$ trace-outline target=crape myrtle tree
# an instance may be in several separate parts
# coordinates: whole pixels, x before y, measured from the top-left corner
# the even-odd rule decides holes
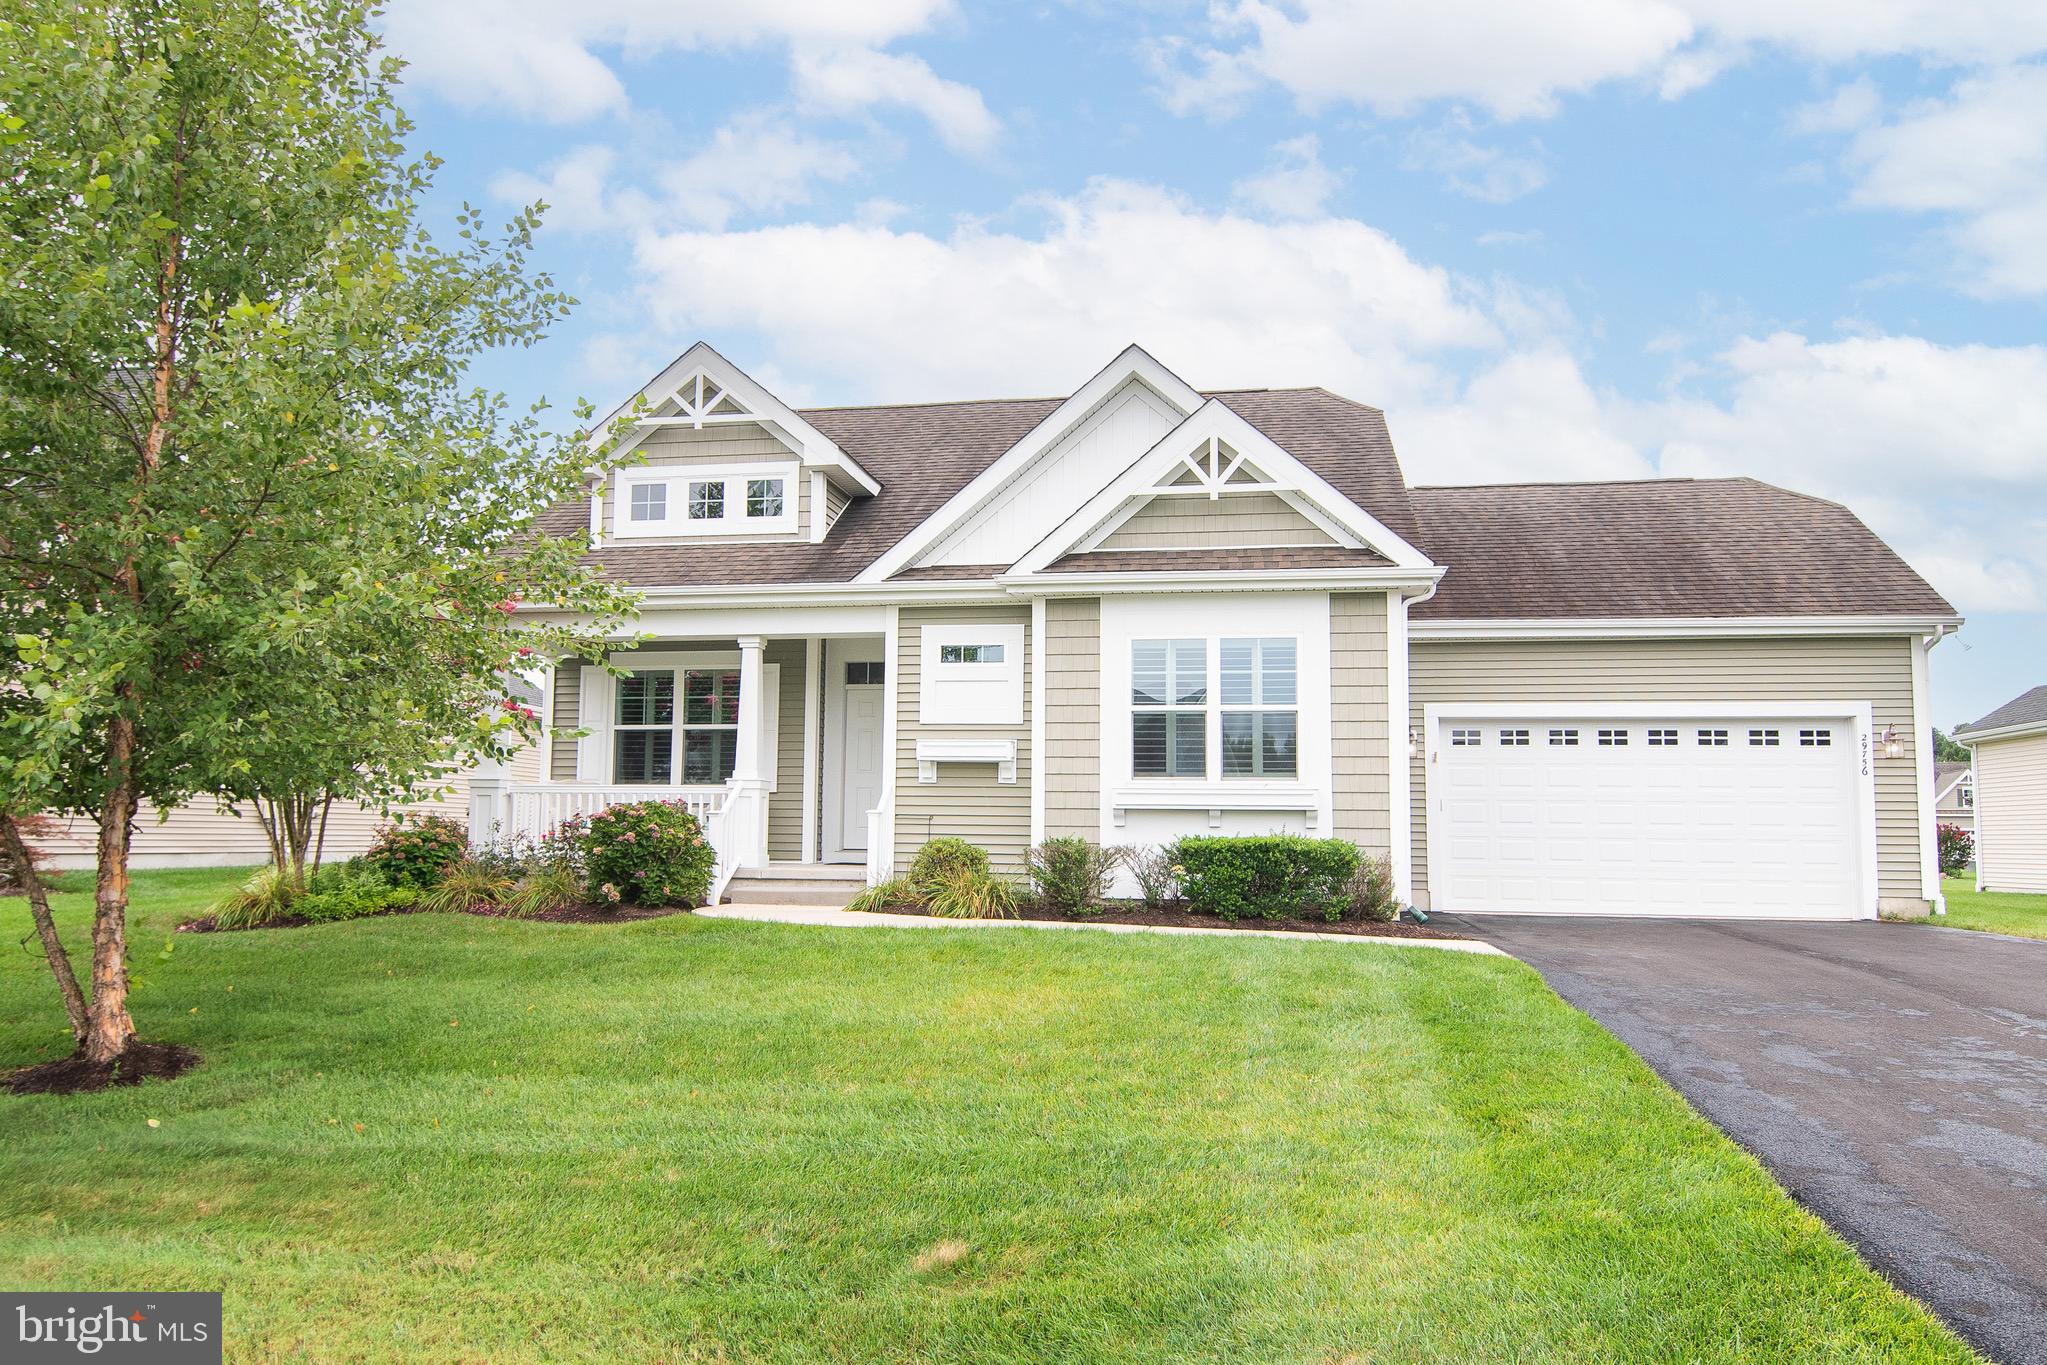
[[[125,959],[130,833],[138,805],[239,798],[290,804],[333,796],[388,798],[464,753],[498,757],[538,736],[539,717],[505,701],[508,669],[594,649],[631,603],[578,562],[574,545],[531,533],[537,512],[577,490],[594,460],[581,435],[551,436],[540,408],[521,412],[465,382],[468,361],[491,348],[532,344],[572,303],[527,259],[538,206],[493,232],[466,208],[440,243],[420,225],[435,160],[405,151],[409,124],[393,100],[398,64],[383,56],[363,6],[319,0],[11,0],[0,16],[0,668],[0,854],[20,848],[14,818],[47,810],[88,814],[99,824],[88,980],[76,983],[41,894],[30,900],[85,1063],[116,1069],[133,1039]],[[520,600],[561,606],[561,615],[512,615]]]

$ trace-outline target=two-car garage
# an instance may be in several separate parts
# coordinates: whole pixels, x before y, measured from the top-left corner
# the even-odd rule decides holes
[[[1877,905],[1872,731],[1867,705],[1811,703],[1763,707],[1468,705],[1427,708],[1425,779],[1427,863],[1435,906],[1456,911],[1734,917],[1863,918]]]

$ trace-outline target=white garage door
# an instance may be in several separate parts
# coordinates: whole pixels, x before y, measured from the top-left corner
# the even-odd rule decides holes
[[[1440,718],[1436,733],[1431,856],[1442,871],[1441,907],[1452,910],[1657,915],[1854,918],[1863,916],[1857,727],[1844,719],[1691,719],[1675,716],[1656,720]]]

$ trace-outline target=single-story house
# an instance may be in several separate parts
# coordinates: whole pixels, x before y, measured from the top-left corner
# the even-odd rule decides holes
[[[637,626],[655,641],[609,655],[621,678],[582,660],[562,660],[547,677],[546,781],[480,776],[472,786],[472,829],[541,831],[571,812],[661,793],[702,813],[736,894],[782,878],[851,886],[888,875],[940,834],[968,838],[1014,872],[1030,844],[1053,835],[1142,847],[1191,833],[1289,831],[1344,838],[1388,859],[1402,900],[1450,910],[1852,918],[1926,910],[1939,899],[1926,654],[1960,619],[1947,602],[1844,507],[1745,478],[1450,487],[1408,483],[1379,410],[1319,388],[1198,391],[1134,345],[1066,397],[793,409],[703,343],[689,349],[605,420],[632,459],[542,518],[541,531],[583,542],[590,563],[645,594]]]
[[[1954,739],[1970,748],[1973,755],[1977,882],[1978,890],[2047,893],[2047,685],[2035,687],[1969,725],[1956,728]]]
[[[1973,833],[1975,828],[1975,804],[1973,766],[1967,762],[1940,762],[1935,764],[1935,824],[1954,826]]]

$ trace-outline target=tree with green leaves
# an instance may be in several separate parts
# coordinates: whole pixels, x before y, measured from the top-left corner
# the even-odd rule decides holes
[[[98,822],[89,979],[76,984],[42,897],[30,899],[86,1065],[116,1069],[133,1043],[125,955],[129,838],[139,802],[166,809],[196,798],[392,797],[465,754],[499,757],[538,736],[539,717],[507,702],[503,677],[526,662],[587,652],[631,609],[627,595],[578,563],[574,545],[530,533],[538,512],[578,490],[594,459],[582,435],[551,436],[540,408],[522,412],[466,382],[467,364],[493,347],[532,345],[572,302],[528,262],[537,206],[494,233],[465,208],[447,245],[422,228],[420,202],[437,162],[405,152],[409,124],[393,99],[398,64],[382,55],[364,6],[329,0],[15,0],[0,17],[0,643],[0,844],[18,846],[12,817],[42,811],[85,812]],[[521,599],[563,607],[544,621],[511,614]]]
[[[1953,739],[1936,726],[1933,731],[1933,742],[1935,761],[1940,762],[1972,762],[1972,755],[1970,750]]]

